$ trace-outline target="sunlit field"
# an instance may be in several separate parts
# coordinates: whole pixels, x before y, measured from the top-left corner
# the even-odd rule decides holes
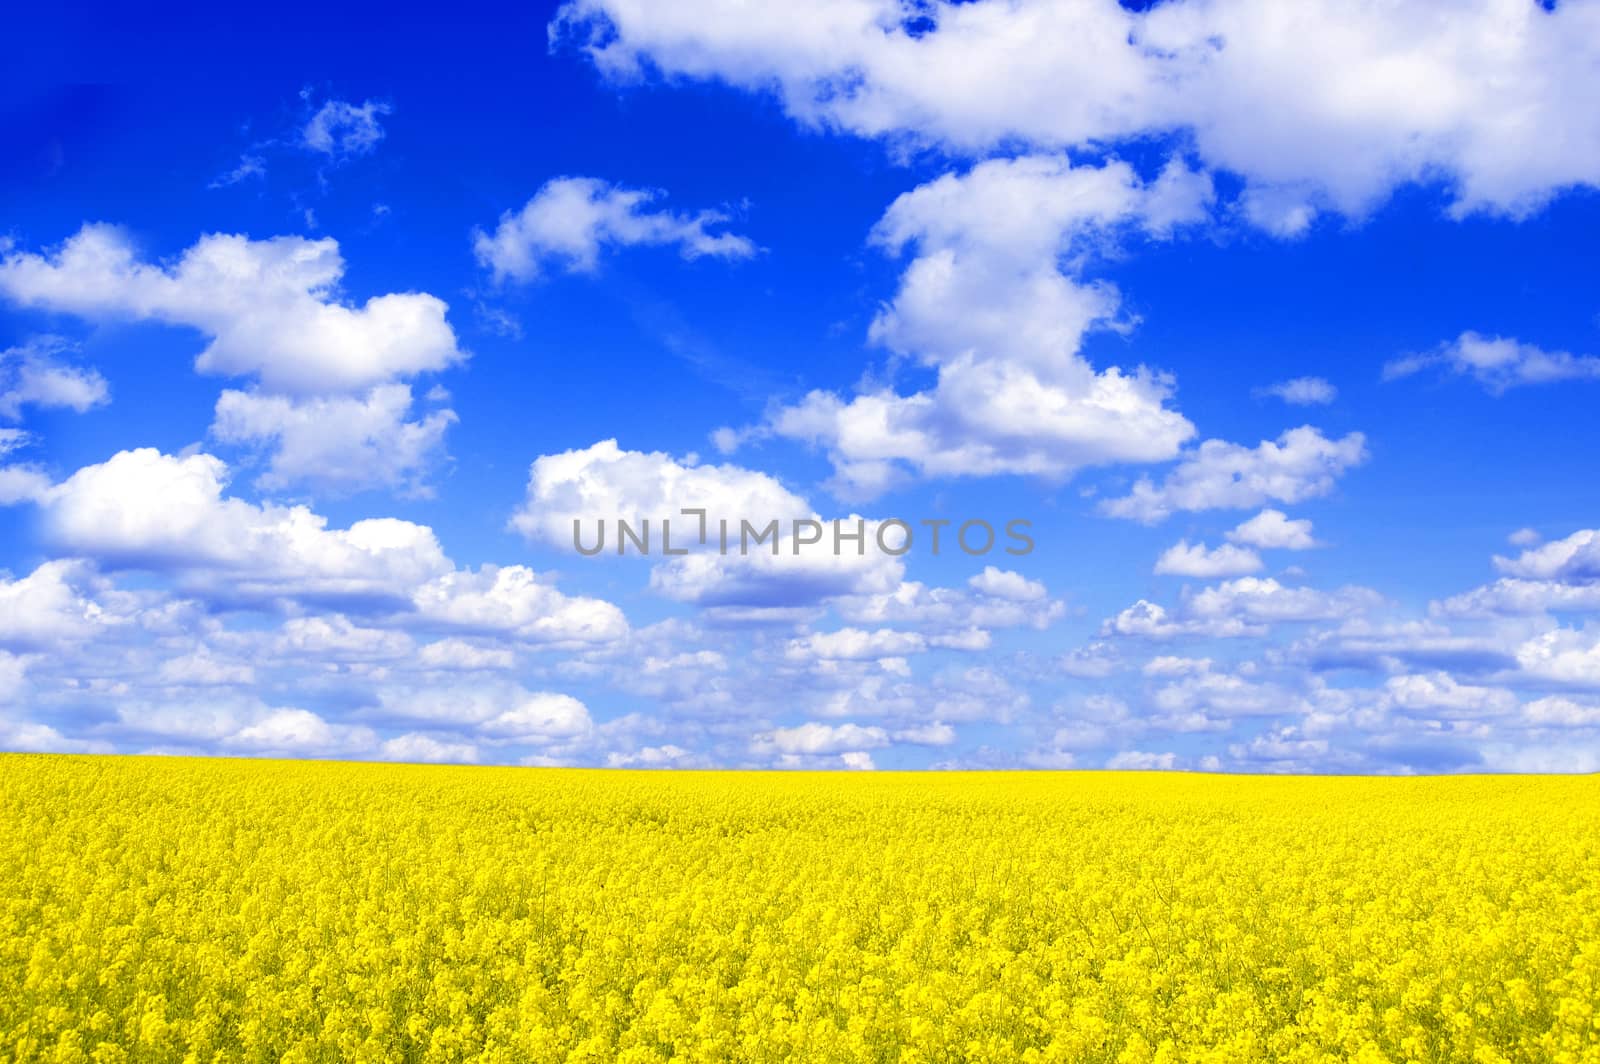
[[[891,1061],[1600,1061],[1600,780],[1589,778],[1274,779],[1166,774],[880,774],[656,773],[6,755],[0,765],[0,1058],[35,1061]]]

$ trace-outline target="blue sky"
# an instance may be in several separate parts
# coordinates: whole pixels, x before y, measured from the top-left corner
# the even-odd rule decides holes
[[[578,0],[559,9],[473,7],[412,23],[378,9],[26,13],[24,56],[3,74],[0,270],[0,748],[625,766],[1176,768],[1237,771],[1593,771],[1600,767],[1600,491],[1595,485],[1600,316],[1592,249],[1600,217],[1600,120],[1574,105],[1600,76],[1600,7],[1479,2],[1443,20],[1430,5],[995,3],[911,6],[855,0],[820,7]],[[1037,547],[1024,557],[915,549],[899,558],[580,557],[570,546],[572,520],[664,518],[695,504],[732,519],[1028,520]]]

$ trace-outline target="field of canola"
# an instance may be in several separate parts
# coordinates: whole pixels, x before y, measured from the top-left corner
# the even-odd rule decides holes
[[[1110,1061],[1600,1061],[1600,778],[1275,779],[1158,774],[859,774],[664,773],[0,755],[0,1061]]]

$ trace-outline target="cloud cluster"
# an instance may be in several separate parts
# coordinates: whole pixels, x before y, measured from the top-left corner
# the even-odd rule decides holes
[[[607,77],[632,82],[653,71],[771,93],[802,123],[939,148],[956,155],[981,154],[1019,143],[1041,148],[1087,148],[1157,136],[1188,140],[1207,166],[1239,175],[1246,184],[1238,209],[1257,226],[1288,236],[1305,230],[1320,209],[1362,216],[1403,183],[1445,183],[1457,214],[1480,210],[1525,215],[1565,188],[1600,184],[1600,121],[1571,103],[1570,88],[1586,82],[1600,54],[1600,14],[1589,4],[1542,5],[1505,0],[1475,0],[1444,11],[1422,2],[1300,3],[1290,10],[1266,0],[1224,4],[1205,0],[1172,0],[1138,12],[1110,0],[919,5],[911,8],[878,0],[845,0],[801,13],[777,5],[708,0],[666,7],[637,0],[570,0],[551,29],[556,39],[586,52]]]
[[[711,231],[730,219],[723,211],[705,210],[687,214],[649,208],[662,194],[656,191],[626,188],[592,177],[562,177],[547,181],[522,208],[502,214],[493,232],[473,231],[473,247],[479,262],[499,281],[530,282],[553,270],[590,274],[598,268],[601,255],[608,248],[635,245],[670,246],[686,260],[707,257],[735,259],[752,257],[759,250],[749,238],[732,233]]]
[[[1190,452],[1157,484],[1147,477],[1140,477],[1128,496],[1104,501],[1100,508],[1105,515],[1148,523],[1160,522],[1174,512],[1248,508],[1271,502],[1295,503],[1330,493],[1343,473],[1365,461],[1367,454],[1364,435],[1356,431],[1338,439],[1328,438],[1312,426],[1303,426],[1284,432],[1276,441],[1264,440],[1255,449],[1221,440],[1207,440]]]
[[[1430,352],[1405,356],[1385,364],[1383,375],[1386,380],[1408,377],[1433,367],[1472,378],[1491,394],[1498,395],[1514,387],[1563,381],[1600,379],[1600,357],[1574,355],[1564,351],[1546,351],[1536,346],[1506,337],[1490,337],[1468,331]]]
[[[215,429],[220,439],[273,446],[269,482],[348,488],[418,481],[436,453],[450,416],[438,412],[411,422],[411,393],[404,380],[460,364],[466,357],[445,317],[447,304],[427,293],[389,293],[355,304],[339,298],[345,266],[336,241],[288,237],[254,240],[242,235],[208,234],[167,264],[142,259],[127,235],[113,226],[85,225],[60,247],[44,252],[13,252],[0,261],[0,293],[15,303],[100,320],[148,320],[195,329],[208,339],[194,362],[198,372],[254,380],[251,390],[224,392]],[[349,458],[382,453],[387,461],[371,466],[350,465]]]
[[[760,433],[792,438],[825,449],[835,467],[835,494],[870,499],[914,474],[935,477],[1023,474],[1059,478],[1090,465],[1169,460],[1195,429],[1170,406],[1171,378],[1145,368],[1096,370],[1080,353],[1085,335],[1095,327],[1115,327],[1120,297],[1110,284],[1083,279],[1093,255],[1129,238],[1164,239],[1178,226],[1201,219],[1211,195],[1210,181],[1175,160],[1153,181],[1143,182],[1128,164],[1075,165],[1064,154],[982,162],[965,173],[947,175],[899,196],[876,226],[871,241],[890,255],[913,251],[894,298],[876,317],[869,333],[874,342],[936,371],[934,387],[904,395],[886,386],[849,397],[819,390],[771,412]]]

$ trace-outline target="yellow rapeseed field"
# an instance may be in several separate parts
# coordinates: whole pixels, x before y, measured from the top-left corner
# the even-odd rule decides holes
[[[861,774],[657,773],[0,755],[0,1058],[22,1061],[1110,1061],[1600,1061],[1600,780],[1589,778],[1274,779],[1162,774]]]

